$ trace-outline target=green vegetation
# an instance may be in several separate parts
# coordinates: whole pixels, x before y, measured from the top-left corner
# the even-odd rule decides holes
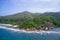
[[[16,25],[15,24],[20,26],[17,27],[22,28],[26,28],[24,29],[29,28],[33,28],[38,29],[38,30],[42,28],[43,24],[45,26],[46,25],[47,27],[46,23],[49,22],[55,25],[56,26],[60,26],[60,21],[58,21],[59,19],[55,16],[56,12],[55,15],[53,12],[50,16],[50,14],[47,13],[38,15],[40,14],[38,13],[33,14],[30,12],[25,11],[25,12],[20,13],[13,15],[6,16],[0,17],[0,23],[12,24]],[[52,14],[54,14],[54,18],[52,15]]]

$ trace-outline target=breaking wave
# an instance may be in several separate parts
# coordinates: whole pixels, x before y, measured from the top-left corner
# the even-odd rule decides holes
[[[34,31],[27,31],[18,29],[10,28],[0,26],[0,28],[12,31],[16,32],[20,32],[29,33],[33,33],[44,34],[52,34],[50,33],[56,34],[60,34],[60,32],[56,31],[46,31],[42,30],[36,31],[38,30]]]

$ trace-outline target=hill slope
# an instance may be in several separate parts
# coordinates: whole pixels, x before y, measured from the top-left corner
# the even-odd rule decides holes
[[[11,15],[0,17],[0,23],[4,23],[11,24],[20,25],[17,27],[22,28],[26,28],[24,29],[29,28],[34,28],[39,29],[43,27],[43,28],[46,27],[50,27],[48,28],[56,26],[60,26],[60,21],[57,21],[60,20],[59,16],[60,18],[60,12],[50,12],[40,13],[42,14],[38,13],[33,13],[26,11],[23,12],[19,13],[12,15]],[[56,19],[57,19],[58,20],[56,20]]]
[[[21,20],[31,19],[36,17],[45,16],[52,16],[59,20],[60,20],[60,12],[51,12],[39,13],[33,13],[26,11],[18,13],[11,15],[6,16],[2,17],[5,18],[16,19],[21,19],[19,20],[23,19]]]
[[[60,12],[46,12],[40,15],[41,16],[52,16],[59,20],[60,20]]]

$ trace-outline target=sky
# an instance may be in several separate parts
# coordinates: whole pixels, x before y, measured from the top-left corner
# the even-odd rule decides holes
[[[41,12],[39,13],[48,12],[60,12],[60,0],[0,0],[0,16],[9,15],[16,13],[25,11],[36,12]]]

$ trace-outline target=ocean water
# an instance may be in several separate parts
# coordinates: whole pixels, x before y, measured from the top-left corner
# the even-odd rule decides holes
[[[31,32],[26,32],[14,29],[10,28],[5,28],[7,27],[0,26],[0,40],[60,40],[60,28],[55,29],[53,30],[47,31],[43,31]]]

